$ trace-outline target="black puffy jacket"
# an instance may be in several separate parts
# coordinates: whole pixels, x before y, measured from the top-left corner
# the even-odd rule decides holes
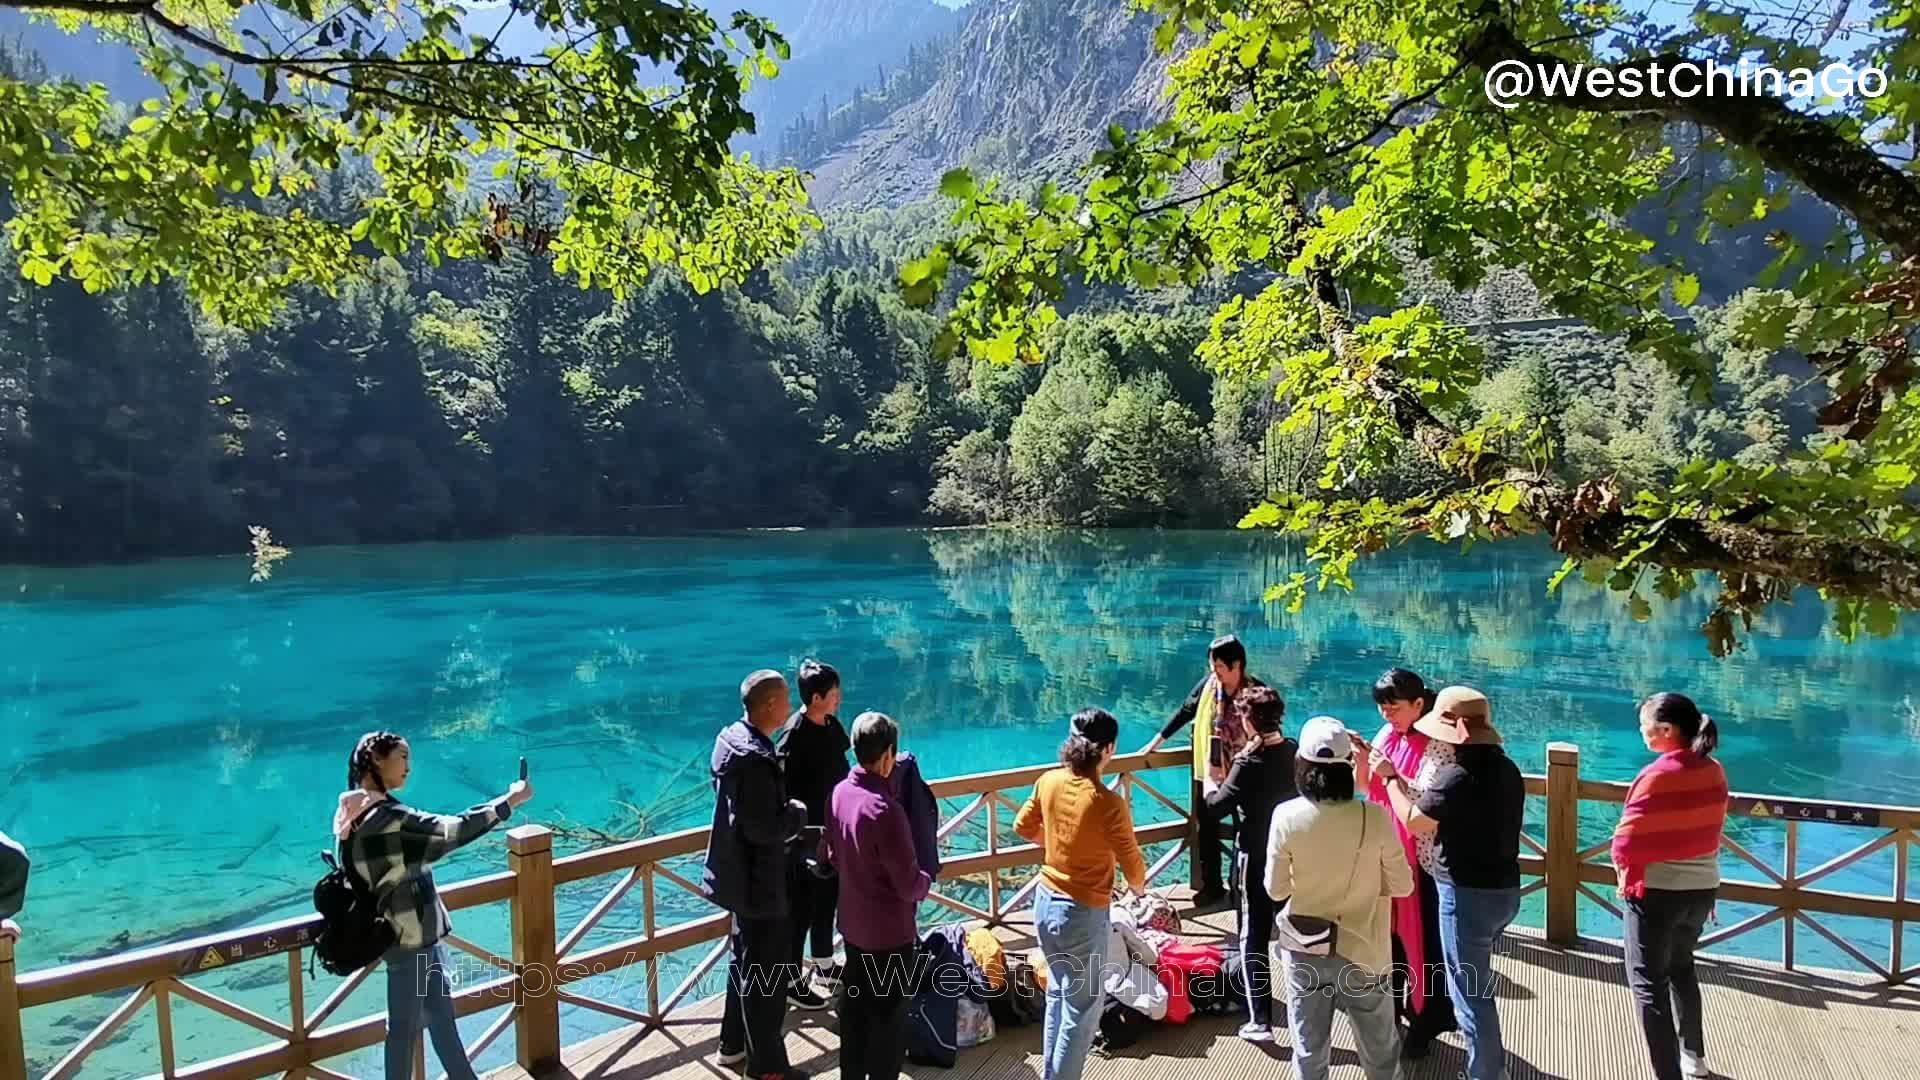
[[[789,915],[789,842],[806,822],[803,808],[788,805],[782,773],[773,743],[743,718],[727,726],[717,735],[710,763],[716,798],[702,884],[706,898],[742,918],[755,919]]]

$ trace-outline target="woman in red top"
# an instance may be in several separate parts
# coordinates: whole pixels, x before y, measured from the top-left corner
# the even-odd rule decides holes
[[[1689,698],[1676,693],[1657,693],[1640,705],[1639,730],[1648,749],[1660,755],[1634,779],[1611,845],[1625,911],[1626,970],[1639,1010],[1654,1072],[1660,1080],[1710,1076],[1705,1060],[1701,996],[1693,965],[1695,946],[1713,908],[1719,882],[1719,851],[1728,803],[1728,783],[1721,765],[1710,756],[1719,741],[1715,725]]]

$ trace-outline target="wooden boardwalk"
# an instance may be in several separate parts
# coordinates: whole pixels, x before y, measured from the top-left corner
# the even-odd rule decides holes
[[[1912,1075],[1920,1065],[1920,986],[1889,988],[1866,977],[1784,969],[1760,962],[1713,958],[1700,961],[1706,1013],[1708,1056],[1715,1075],[1736,1080],[1875,1080]],[[1510,1054],[1509,1080],[1627,1080],[1652,1076],[1617,946],[1593,941],[1572,952],[1549,945],[1537,931],[1516,930],[1504,941],[1498,957],[1501,1017]],[[1281,1008],[1276,1007],[1276,1043],[1263,1047],[1237,1038],[1238,1017],[1198,1017],[1187,1025],[1159,1027],[1135,1045],[1110,1057],[1093,1056],[1087,1068],[1087,1080],[1169,1080],[1206,1076],[1282,1080],[1293,1076]],[[665,1030],[622,1029],[566,1049],[558,1076],[564,1080],[739,1080],[739,1069],[716,1063],[720,1002],[712,1000],[676,1012]],[[908,1065],[902,1074],[921,1080],[1038,1080],[1038,1025],[1002,1031],[994,1041],[964,1052],[952,1070]],[[838,1078],[833,1014],[789,1012],[787,1046],[794,1065],[822,1078]],[[1448,1035],[1422,1061],[1405,1063],[1405,1080],[1453,1080],[1465,1066],[1458,1035]],[[1344,1018],[1335,1019],[1334,1079],[1361,1077]],[[1187,937],[1201,942],[1232,937],[1233,915],[1186,917]],[[1031,923],[1019,920],[1002,931],[1010,950],[1032,948]],[[529,1080],[517,1066],[492,1073],[492,1080]]]

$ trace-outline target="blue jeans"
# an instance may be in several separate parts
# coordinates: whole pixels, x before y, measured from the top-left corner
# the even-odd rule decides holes
[[[1467,1080],[1499,1080],[1504,1076],[1505,1056],[1497,1008],[1492,954],[1495,941],[1518,914],[1521,899],[1518,888],[1492,889],[1467,888],[1436,880],[1439,900],[1440,933],[1446,969],[1448,991],[1467,1050]]]
[[[1296,1080],[1327,1080],[1331,1057],[1331,1030],[1335,1006],[1348,1014],[1365,1080],[1395,1080],[1399,1053],[1399,1038],[1388,976],[1371,974],[1338,955],[1318,956],[1282,950],[1281,957]]]
[[[444,948],[437,943],[421,948],[394,947],[383,956],[387,971],[387,1034],[385,1044],[385,1080],[413,1080],[413,1047],[423,1025],[448,1080],[476,1080],[456,1026]]]
[[[1034,915],[1036,931],[1048,969],[1042,1050],[1044,1080],[1080,1080],[1093,1038],[1098,1032],[1102,1008],[1105,956],[1110,930],[1110,910],[1083,905],[1041,886],[1036,888]]]

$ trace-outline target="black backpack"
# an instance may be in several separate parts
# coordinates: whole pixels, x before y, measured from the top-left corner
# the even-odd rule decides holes
[[[1092,1043],[1093,1050],[1106,1054],[1132,1046],[1153,1026],[1153,1021],[1145,1014],[1116,1000],[1106,999],[1099,1023],[1099,1029]]]
[[[323,921],[313,946],[313,954],[325,970],[335,975],[351,975],[369,966],[396,944],[397,936],[391,924],[379,913],[376,900],[370,888],[353,873],[351,861],[344,841],[340,844],[338,861],[332,853],[322,851],[321,858],[330,870],[316,883],[313,892],[314,907]],[[353,823],[355,828],[376,807],[369,807]]]

